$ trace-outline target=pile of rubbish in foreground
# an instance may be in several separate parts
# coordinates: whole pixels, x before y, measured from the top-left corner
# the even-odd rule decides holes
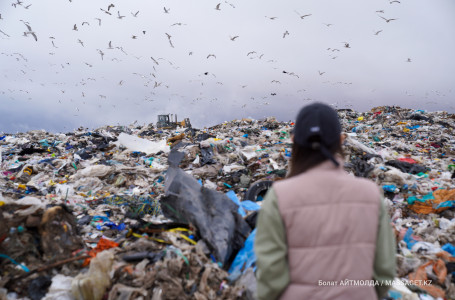
[[[0,135],[0,299],[255,299],[256,292],[254,244],[256,218],[262,198],[272,182],[285,178],[291,153],[293,123],[267,118],[263,120],[242,119],[224,123],[202,130],[187,128],[160,130],[151,126],[107,126],[91,131],[81,128],[70,133],[55,134],[43,131]],[[397,278],[388,295],[389,299],[455,299],[455,217],[455,115],[444,112],[429,112],[385,106],[362,113],[347,109],[338,110],[344,131],[347,135],[344,145],[345,170],[353,175],[371,179],[382,189],[397,238]]]

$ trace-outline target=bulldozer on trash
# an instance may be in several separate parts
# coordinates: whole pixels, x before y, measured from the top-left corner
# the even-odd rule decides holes
[[[178,122],[177,119],[177,114],[175,114],[175,121],[172,121],[174,114],[168,114],[166,115],[158,115],[158,120],[156,124],[156,128],[161,129],[174,129],[178,126],[184,127],[191,128],[191,124],[189,118],[186,118],[182,121]]]

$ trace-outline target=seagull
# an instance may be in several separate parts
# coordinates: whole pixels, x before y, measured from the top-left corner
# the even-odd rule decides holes
[[[207,59],[211,57],[214,57],[216,60],[216,56],[213,54],[209,54],[207,57]]]
[[[387,19],[381,16],[378,16],[383,19],[388,23],[391,21],[396,20],[398,19]]]
[[[115,5],[111,3],[108,7],[108,11],[110,11],[110,8],[114,8],[115,6]]]
[[[112,47],[112,43],[110,40],[108,44],[108,49],[115,49]]]
[[[233,4],[226,1],[224,2],[228,4],[233,8],[235,8],[235,6]]]
[[[80,43],[84,48],[84,46],[83,42],[79,39],[78,38],[78,43]]]
[[[0,13],[0,20],[4,20],[3,19],[1,15]]]
[[[10,37],[10,36],[1,30],[0,31],[0,32],[8,37]]]
[[[177,23],[175,23],[170,26],[180,25],[179,26],[185,25],[187,24],[183,24],[179,22]]]
[[[133,35],[132,34],[132,39],[137,39],[137,36]]]
[[[101,19],[100,18],[96,18],[94,19],[98,20],[99,26],[101,26]]]
[[[333,24],[322,23],[328,27],[332,26]]]
[[[104,10],[104,9],[101,8],[99,9],[107,14],[112,15],[109,11]]]
[[[171,8],[166,9],[166,7],[164,7],[164,11],[165,13],[169,13],[170,9]]]
[[[74,31],[78,31],[77,25],[75,24],[74,23],[73,29]]]
[[[173,46],[171,39],[171,35],[170,35],[167,33],[165,33],[168,38],[169,42],[171,47],[174,48],[174,44]]]
[[[256,54],[256,51],[252,51],[248,53],[247,56],[249,56],[251,54]]]
[[[82,21],[82,27],[84,24],[91,25],[89,23],[84,21],[83,23]]]
[[[138,10],[136,13],[131,12],[131,13],[133,17],[137,17],[137,16],[139,12]]]
[[[390,4],[395,3],[401,3],[401,2],[397,0],[394,0],[390,2]]]
[[[126,56],[127,54],[123,49],[123,47],[116,47],[116,49],[120,49]]]
[[[27,28],[29,32],[33,30],[32,29],[30,25],[26,22],[23,22],[24,24]]]
[[[379,33],[383,31],[384,30],[378,30],[380,31],[376,31],[374,34],[374,35],[378,35]]]
[[[384,10],[377,10],[379,11],[375,11],[378,13],[384,13]]]
[[[335,48],[331,50],[332,52],[337,51],[339,52],[340,50]]]
[[[58,48],[59,47],[55,46],[54,41],[51,41],[52,44],[54,48]]]
[[[271,83],[276,83],[281,84],[281,82],[276,80],[272,80]]]
[[[411,58],[408,58],[406,62],[411,62]]]
[[[191,50],[188,55],[192,55],[193,53]]]
[[[103,52],[99,49],[97,49],[99,53],[101,56],[101,57],[103,61],[104,52]]]
[[[240,36],[233,36],[235,37],[230,37],[231,42],[232,41],[236,41],[234,40]]]
[[[323,75],[325,72],[318,71],[319,75]]]
[[[122,85],[123,84],[123,80],[122,79],[119,83],[119,85]]]
[[[25,9],[29,9],[29,8],[32,4],[29,5],[24,7]]]
[[[118,17],[116,18],[121,19],[125,17],[126,16],[121,16],[119,10],[118,12]]]
[[[283,35],[283,38],[287,37],[285,36],[290,34],[289,33],[287,30],[286,30]]]
[[[344,43],[344,47],[346,48],[350,48],[350,44],[346,42],[342,42]]]
[[[271,19],[269,20],[274,20],[278,18],[276,17],[270,17],[266,16],[264,17]]]
[[[215,8],[215,10],[220,10],[220,7],[221,3],[218,3]]]
[[[28,30],[28,32],[24,32],[24,36],[28,36],[28,34],[30,34],[34,37],[35,41],[37,41],[37,37],[35,33],[32,30],[31,26],[28,24],[24,22],[24,26],[25,24]]]
[[[159,65],[159,64],[152,56],[151,59],[157,64],[155,65]]]
[[[300,16],[301,19],[305,19],[304,18],[312,15],[313,14],[300,15],[300,12],[299,14],[296,10],[295,12]]]

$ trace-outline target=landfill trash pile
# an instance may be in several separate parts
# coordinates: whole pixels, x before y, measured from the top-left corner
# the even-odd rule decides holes
[[[72,132],[57,134],[41,131],[1,135],[0,220],[0,299],[256,299],[254,243],[256,217],[263,196],[272,183],[285,178],[291,153],[293,123],[267,118],[263,120],[244,119],[227,122],[201,130],[190,128],[159,130],[150,125],[107,126],[94,130],[80,128]],[[444,112],[429,112],[385,106],[362,113],[347,109],[338,110],[346,138],[344,143],[345,169],[353,175],[372,179],[384,192],[384,196],[396,234],[398,271],[396,283],[389,292],[389,299],[455,299],[455,221],[453,209],[455,205],[455,116]]]

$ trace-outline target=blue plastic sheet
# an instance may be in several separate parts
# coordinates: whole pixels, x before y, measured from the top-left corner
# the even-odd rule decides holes
[[[389,292],[388,290],[388,296],[393,299],[396,300],[398,300],[403,299],[403,295],[399,292],[394,290],[390,290]]]
[[[256,211],[260,209],[262,207],[256,203],[250,200],[245,200],[240,203],[242,208],[245,210],[250,211]]]
[[[239,251],[229,269],[229,273],[228,280],[232,282],[233,281],[237,280],[240,276],[247,268],[251,267],[255,264],[256,260],[256,256],[254,250],[254,243],[256,232],[255,228],[250,234],[246,240],[243,248]]]
[[[397,188],[397,186],[393,185],[385,185],[382,187],[384,191],[389,192],[395,192]]]
[[[421,198],[418,198],[415,196],[408,197],[407,201],[410,205],[414,204],[415,201],[424,202],[428,200],[433,200],[435,199],[432,192],[429,193]]]
[[[246,212],[244,210],[241,206],[240,201],[237,196],[233,190],[231,190],[226,193],[226,194],[234,203],[238,205],[238,212],[242,217],[246,216]]]
[[[411,249],[416,242],[417,244],[417,240],[416,240],[412,237],[413,231],[413,230],[410,226],[405,234],[403,240],[406,242],[408,250],[409,249]]]
[[[436,209],[448,207],[455,207],[455,201],[451,200],[450,201],[446,201],[439,204],[436,208]]]
[[[260,209],[260,206],[256,203],[250,200],[240,201],[237,196],[233,190],[229,190],[226,194],[233,202],[239,206],[238,211],[238,213],[243,217],[247,216],[246,215],[246,210],[249,211],[256,211]]]
[[[450,253],[453,256],[455,256],[455,246],[449,243],[446,244],[442,246],[442,250],[443,250]]]

